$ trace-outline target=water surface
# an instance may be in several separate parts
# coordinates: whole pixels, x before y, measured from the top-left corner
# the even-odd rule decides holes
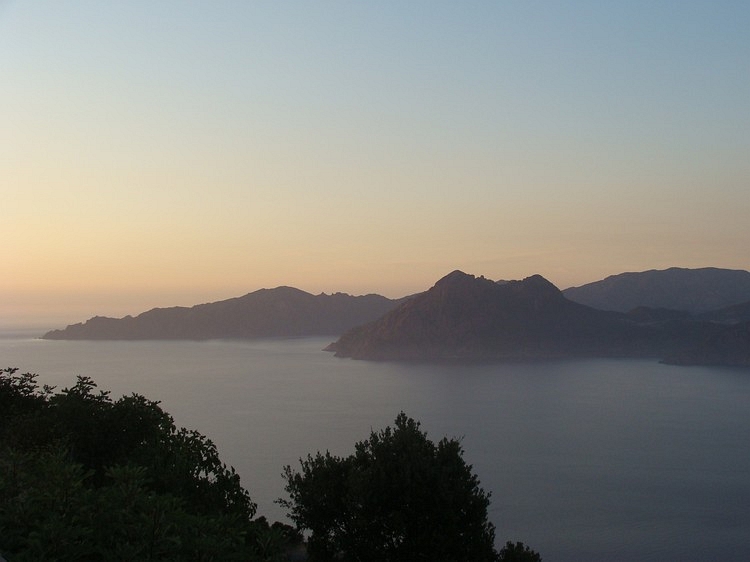
[[[0,366],[16,366],[40,374],[39,382],[65,387],[74,384],[76,374],[89,376],[115,397],[135,391],[160,402],[180,425],[199,430],[216,442],[223,460],[237,469],[263,515],[280,520],[285,513],[272,501],[283,495],[282,467],[319,450],[347,456],[356,442],[392,422],[400,410],[419,420],[432,439],[461,436],[466,457],[492,497],[490,516],[497,527],[497,541],[522,540],[540,552],[546,562],[587,561],[750,560],[750,456],[747,447],[750,430],[750,370],[669,366],[646,360],[587,360],[491,365],[422,365],[342,360],[320,351],[330,340],[317,338],[247,341],[176,342],[75,342],[39,340],[17,336],[0,339]]]

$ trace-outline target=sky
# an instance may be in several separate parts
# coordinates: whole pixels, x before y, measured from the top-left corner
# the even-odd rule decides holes
[[[99,315],[136,314],[157,306],[185,306],[239,296],[258,289],[289,285],[311,292],[377,293],[396,298],[423,290],[454,269],[494,279],[520,279],[538,272],[562,289],[623,272],[676,267],[750,268],[750,3],[743,1],[427,1],[329,2],[0,0],[0,264],[0,322],[45,322],[57,327]]]

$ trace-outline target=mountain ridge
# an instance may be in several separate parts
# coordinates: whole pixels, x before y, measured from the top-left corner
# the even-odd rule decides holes
[[[560,290],[540,275],[533,275],[522,280],[498,283],[459,272],[454,272],[439,280],[430,290],[415,296],[369,324],[352,329],[326,348],[340,357],[381,360],[444,359],[519,359],[565,357],[575,355],[608,356],[636,355],[643,356],[653,352],[654,335],[651,329],[637,325],[623,314],[593,309],[566,299]]]
[[[194,340],[217,339],[240,339],[266,337],[289,337],[319,335],[337,335],[356,325],[375,319],[386,312],[401,301],[373,294],[356,296],[340,293],[314,295],[293,287],[282,286],[272,289],[263,289],[225,300],[185,307],[154,308],[138,315],[113,318],[94,316],[85,322],[70,325],[60,330],[51,330],[43,335],[42,339],[136,340],[181,339]]]
[[[625,312],[640,306],[690,311],[692,313],[703,313],[750,301],[750,272],[744,270],[726,269],[711,267],[693,269],[676,267],[660,270],[653,269],[641,272],[627,272],[609,276],[604,279],[576,287],[565,289],[562,293],[569,299],[595,308]]]
[[[333,336],[339,338],[327,348],[340,356],[368,359],[532,359],[566,357],[655,357],[678,364],[750,364],[750,341],[740,325],[750,321],[750,300],[732,304],[723,308],[699,312],[644,305],[642,299],[627,313],[596,308],[574,301],[541,275],[532,275],[520,281],[494,281],[455,270],[437,281],[428,291],[400,299],[388,299],[379,295],[352,296],[344,293],[314,295],[290,286],[260,289],[238,297],[186,307],[153,308],[136,316],[109,318],[100,316],[42,335],[46,339],[133,340],[163,340],[248,339],[268,337]],[[696,270],[675,269],[624,274],[627,279],[636,280],[655,276],[715,275],[743,278],[748,272],[710,268]],[[730,301],[744,296],[731,282],[718,291],[701,281],[686,284],[701,287],[707,298],[689,297],[690,302]],[[652,296],[650,303],[665,304]]]
[[[396,307],[381,318],[348,331],[325,349],[340,357],[370,360],[512,360],[599,357],[650,357],[676,364],[709,364],[750,365],[750,330],[743,324],[709,321],[689,312],[658,308],[639,307],[628,313],[596,309],[573,301],[542,276],[534,275],[519,281],[492,282],[486,279],[455,271],[440,280],[431,288]],[[737,318],[750,311],[750,303],[712,313],[717,318]]]

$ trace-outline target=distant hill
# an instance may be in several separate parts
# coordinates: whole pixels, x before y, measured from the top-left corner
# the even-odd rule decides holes
[[[123,318],[93,317],[84,323],[80,323],[46,333],[43,339],[70,340],[92,340],[207,339],[309,336],[314,335],[339,335],[350,328],[370,321],[381,316],[396,306],[401,300],[392,300],[379,295],[353,296],[343,293],[314,295],[291,287],[280,287],[272,289],[262,289],[237,298],[188,307],[156,308],[134,317],[128,316]]]
[[[735,324],[745,322],[750,322],[750,301],[723,308],[718,310],[714,310],[702,313],[696,316],[701,320],[719,323],[730,324]]]
[[[741,288],[749,272],[714,269],[690,270],[673,268],[669,270],[622,274],[575,289],[602,297],[598,309],[567,298],[573,289],[562,292],[538,274],[519,281],[495,281],[455,271],[441,279],[426,292],[394,301],[378,295],[354,296],[341,293],[313,295],[291,287],[259,290],[241,297],[189,307],[156,308],[134,317],[114,318],[98,317],[44,334],[45,339],[72,340],[168,340],[243,339],[269,337],[341,336],[326,349],[341,357],[376,360],[514,360],[577,357],[656,357],[673,364],[750,365],[750,298],[711,310],[706,307],[746,297]]]
[[[429,290],[413,297],[379,319],[348,331],[327,348],[338,356],[374,360],[447,359],[533,359],[567,357],[634,357],[657,356],[673,351],[683,344],[683,335],[690,332],[680,328],[683,318],[659,318],[656,323],[650,314],[644,320],[631,318],[622,313],[598,310],[569,300],[550,282],[537,274],[521,281],[497,282],[455,271],[440,280]]]
[[[688,269],[682,268],[672,268],[664,270],[653,270],[635,273],[624,273],[578,287],[568,288],[562,292],[568,299],[585,305],[603,310],[626,312],[639,307],[661,308],[699,313],[715,310],[750,301],[750,272],[742,270],[734,270],[714,268]]]
[[[663,362],[674,364],[685,365],[717,365],[750,367],[750,322],[743,322],[723,327],[720,331],[712,331],[695,343],[667,356]]]

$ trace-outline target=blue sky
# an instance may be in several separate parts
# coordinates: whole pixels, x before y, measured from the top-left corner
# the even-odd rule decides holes
[[[563,289],[621,272],[674,266],[750,268],[750,162],[750,6],[743,2],[267,2],[186,2],[0,1],[0,188],[5,236],[0,255],[9,273],[0,280],[0,309],[5,317],[78,321],[94,314],[123,315],[156,306],[190,305],[284,284],[315,292],[377,293],[398,296],[425,289],[453,268],[498,279],[542,274]]]

